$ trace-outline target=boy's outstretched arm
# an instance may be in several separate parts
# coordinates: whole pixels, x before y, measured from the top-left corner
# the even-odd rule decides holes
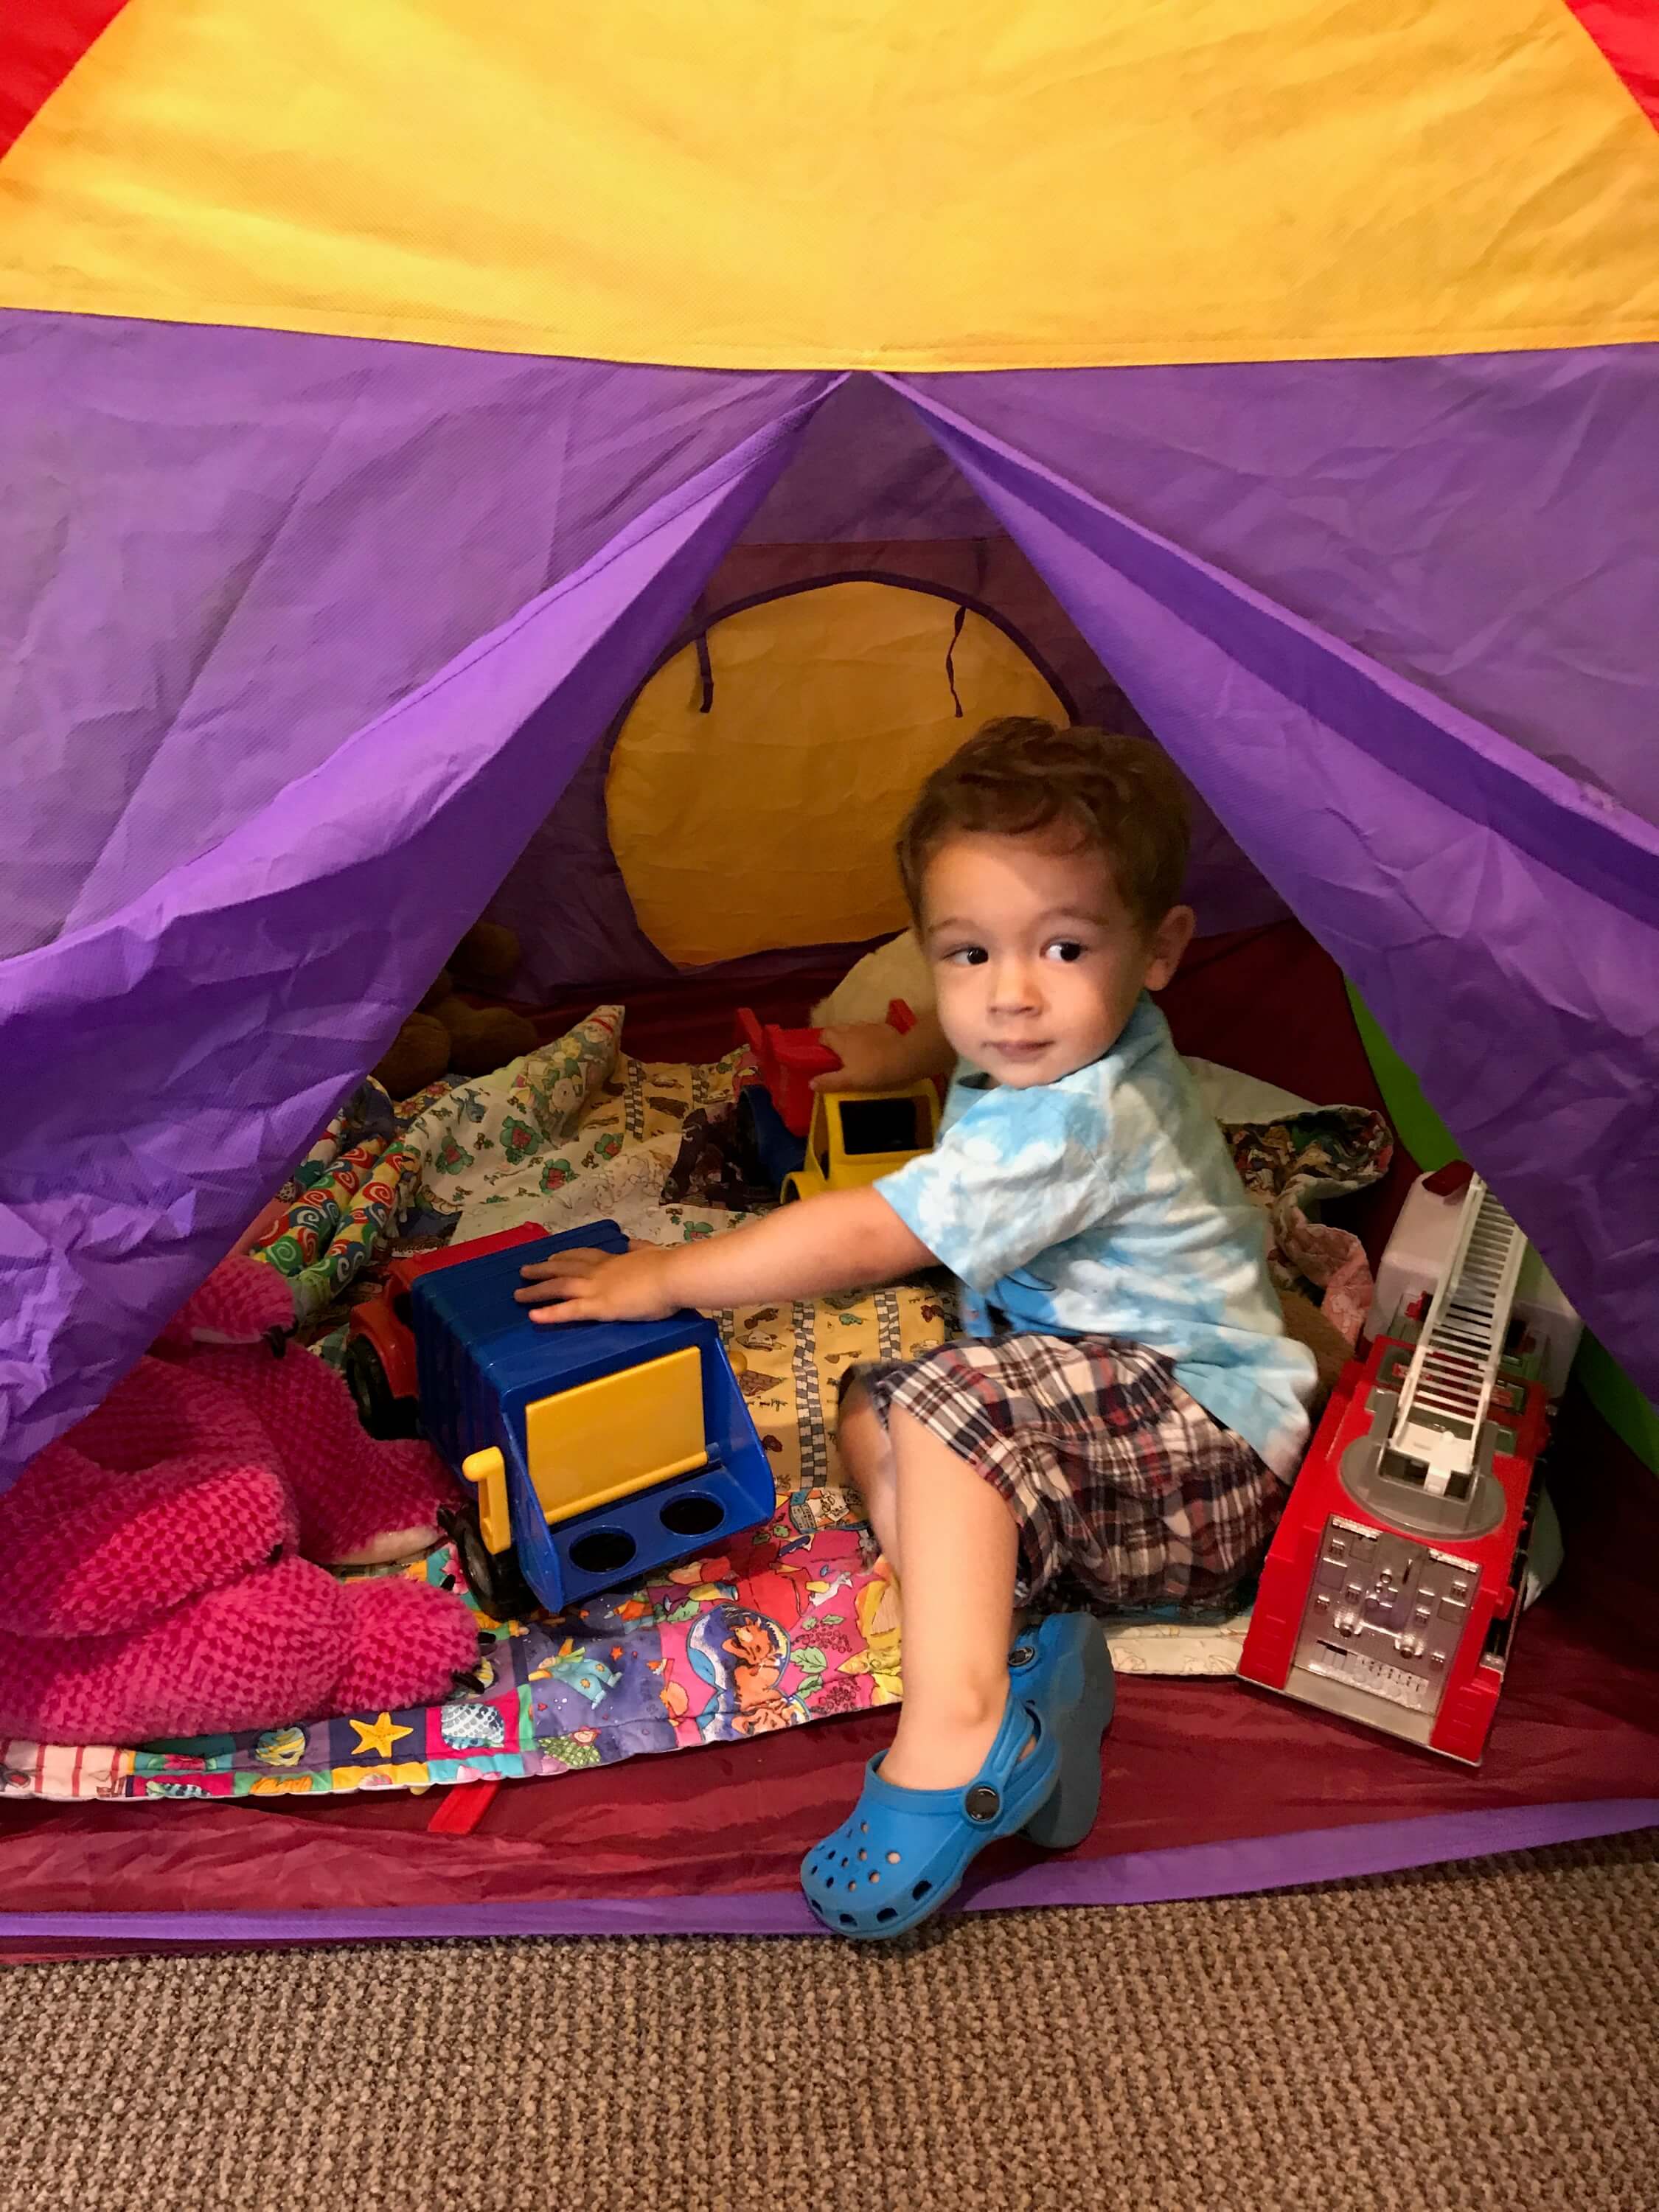
[[[766,1301],[783,1302],[884,1283],[937,1262],[875,1188],[823,1194],[787,1206],[732,1231],[668,1249],[638,1245],[622,1255],[572,1249],[524,1268],[526,1285],[514,1294],[538,1322],[647,1320],[661,1317],[682,1306],[715,1310]]]

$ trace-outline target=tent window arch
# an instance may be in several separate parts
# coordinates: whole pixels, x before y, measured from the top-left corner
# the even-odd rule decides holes
[[[605,795],[610,841],[642,931],[677,967],[694,968],[792,945],[855,942],[902,927],[907,915],[892,857],[893,836],[920,782],[981,721],[1000,713],[1071,719],[1071,702],[1031,648],[992,610],[955,593],[876,574],[792,587],[727,607],[657,666],[624,718],[611,757]]]

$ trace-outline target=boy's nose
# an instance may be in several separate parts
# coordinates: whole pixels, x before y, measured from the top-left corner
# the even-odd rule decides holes
[[[998,961],[991,983],[990,1005],[994,1012],[1004,1013],[1030,1011],[1038,1004],[1040,996],[1034,964],[1025,959],[1008,958]]]

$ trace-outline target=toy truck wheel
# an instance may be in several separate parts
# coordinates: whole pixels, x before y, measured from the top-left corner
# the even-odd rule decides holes
[[[343,1362],[343,1371],[365,1429],[371,1436],[384,1440],[416,1437],[419,1432],[418,1410],[416,1400],[394,1396],[378,1352],[368,1338],[358,1334],[349,1339]]]
[[[499,1554],[491,1553],[483,1540],[475,1505],[447,1510],[440,1517],[446,1532],[454,1542],[468,1588],[482,1608],[496,1621],[520,1619],[539,1611],[539,1602],[527,1583],[511,1550]]]

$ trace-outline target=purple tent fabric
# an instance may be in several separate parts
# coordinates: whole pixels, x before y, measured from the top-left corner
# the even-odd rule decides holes
[[[0,1266],[7,1328],[0,1352],[0,1481],[101,1398],[217,1258],[378,1052],[681,617],[711,567],[764,493],[823,380],[796,379],[756,396],[771,422],[693,475],[677,456],[634,524],[450,665],[350,736],[114,915],[0,966],[0,1065],[38,1077],[12,1104],[0,1173]]]
[[[1659,347],[1631,346],[1462,356],[929,376],[909,382],[1019,453],[1176,544],[1585,784],[1659,825],[1656,615],[1659,611]]]
[[[744,541],[764,544],[901,544],[904,541],[975,541],[1001,534],[1002,525],[897,393],[874,375],[848,375],[807,422],[792,459],[743,533]]]
[[[1018,378],[905,379],[935,431],[1039,567],[1160,738],[1271,880],[1355,981],[1474,1162],[1498,1188],[1588,1321],[1646,1391],[1659,1385],[1659,1157],[1652,1140],[1652,1099],[1659,1091],[1654,981],[1659,966],[1659,832],[1084,487],[1017,447],[980,420],[1014,418]]]
[[[617,366],[277,332],[0,312],[0,728],[7,732],[7,799],[0,836],[0,958],[104,918],[234,829],[369,721],[584,562],[660,496],[834,379]],[[386,761],[387,794],[394,795],[401,764]]]

